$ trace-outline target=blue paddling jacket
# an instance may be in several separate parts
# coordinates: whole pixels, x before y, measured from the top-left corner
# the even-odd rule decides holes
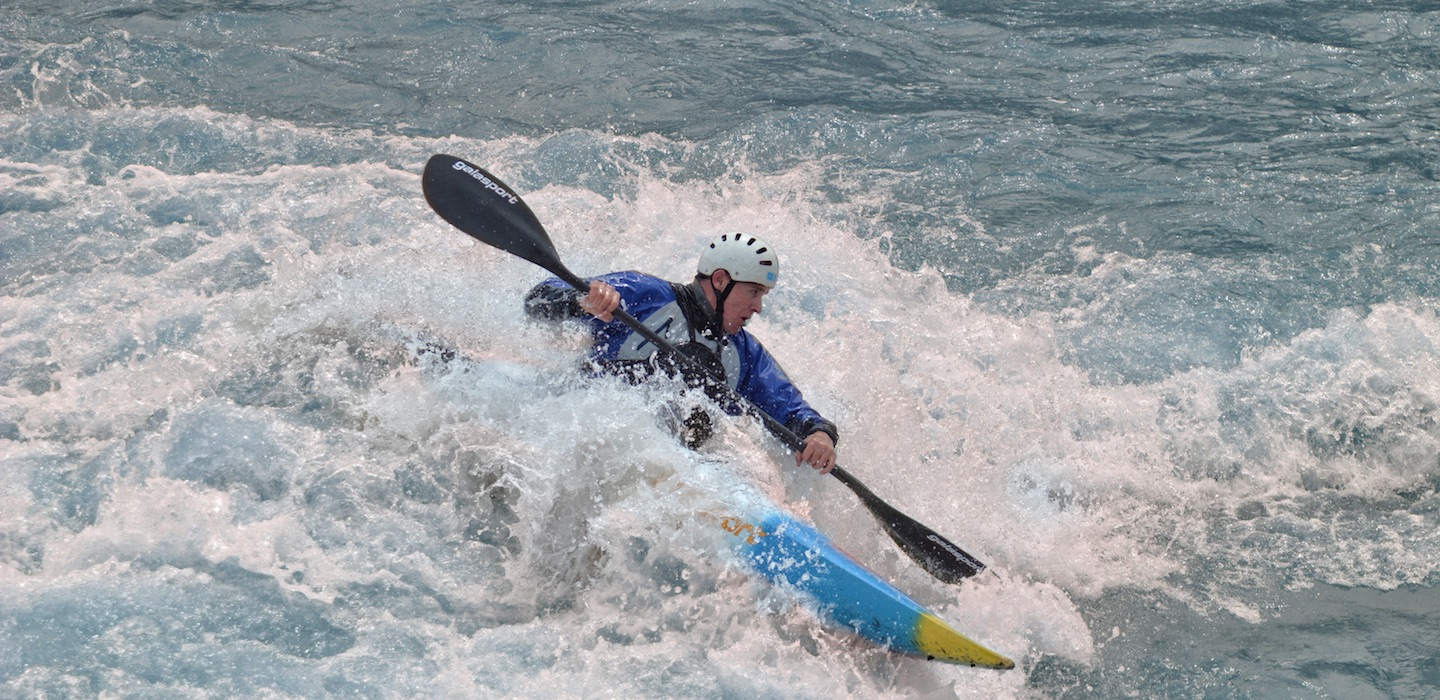
[[[838,443],[837,428],[810,406],[779,365],[758,340],[744,329],[727,337],[720,329],[719,319],[699,285],[674,283],[638,272],[623,271],[595,277],[613,286],[620,294],[622,308],[668,342],[706,367],[710,374],[696,385],[719,381],[803,438],[817,431],[825,432]],[[526,296],[525,309],[533,317],[552,320],[577,319],[588,324],[594,341],[591,357],[600,366],[633,377],[660,369],[686,374],[686,367],[657,363],[656,346],[618,320],[606,323],[582,310],[579,303],[582,293],[557,278],[551,278],[534,287]],[[739,408],[724,400],[723,391],[708,391],[729,413],[740,414]]]

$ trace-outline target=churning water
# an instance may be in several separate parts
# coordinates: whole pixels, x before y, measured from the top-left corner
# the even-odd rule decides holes
[[[480,3],[353,0],[201,3],[112,0],[0,4],[0,695],[7,697],[1088,697],[1423,698],[1440,689],[1440,318],[1440,121],[1440,5],[1427,2],[572,2]],[[949,587],[918,571],[836,481],[800,469],[753,425],[736,421],[697,456],[664,428],[665,392],[579,378],[580,337],[526,320],[518,300],[544,273],[455,232],[424,206],[418,173],[435,151],[483,164],[522,192],[579,274],[634,268],[683,280],[702,241],[728,229],[760,232],[781,251],[783,281],[752,328],[842,434],[841,461],[889,501],[982,558],[996,575]],[[719,458],[812,518],[850,552],[1019,666],[1003,674],[895,657],[833,631],[708,550],[706,530],[672,494]],[[421,350],[438,342],[465,358],[444,364]]]

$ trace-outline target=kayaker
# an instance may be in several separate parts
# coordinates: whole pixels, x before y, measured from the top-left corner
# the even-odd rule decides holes
[[[721,385],[745,398],[805,440],[803,449],[796,454],[796,464],[807,464],[826,474],[835,467],[836,426],[813,409],[762,344],[743,328],[750,318],[762,311],[764,297],[778,282],[779,260],[773,250],[759,237],[746,233],[727,233],[714,240],[701,253],[695,278],[689,283],[676,283],[633,271],[611,273],[591,279],[587,295],[554,277],[533,288],[525,298],[525,310],[533,317],[552,320],[581,319],[589,325],[594,343],[591,359],[602,368],[637,380],[659,371],[680,375],[689,385],[700,387],[730,413],[738,413]],[[695,372],[689,364],[658,356],[656,346],[612,316],[622,303],[626,311],[705,368]],[[694,447],[709,437],[708,412],[696,411],[686,419],[687,443]]]

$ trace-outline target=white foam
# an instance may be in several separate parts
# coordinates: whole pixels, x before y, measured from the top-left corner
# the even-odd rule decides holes
[[[578,274],[635,268],[683,281],[703,240],[732,229],[760,232],[781,252],[782,282],[751,327],[820,410],[841,425],[841,462],[884,498],[984,560],[998,575],[957,589],[934,582],[903,556],[838,482],[798,468],[751,424],[730,425],[705,455],[726,460],[829,531],[843,547],[978,638],[1022,661],[1022,671],[992,678],[890,658],[826,631],[800,612],[761,608],[744,577],[713,564],[664,484],[694,476],[692,458],[662,428],[656,395],[613,382],[580,383],[572,370],[584,352],[578,335],[527,321],[518,299],[544,272],[450,230],[421,203],[418,167],[431,149],[470,155],[508,181],[543,143],[535,141],[406,140],[317,132],[191,110],[169,116],[206,123],[262,154],[334,140],[339,151],[377,148],[373,160],[182,174],[151,165],[122,165],[99,187],[58,164],[0,167],[95,230],[39,254],[52,272],[18,284],[0,307],[1,351],[44,346],[32,360],[59,385],[39,393],[5,384],[0,420],[14,421],[26,442],[0,441],[12,469],[0,489],[0,507],[36,520],[3,524],[5,536],[45,552],[39,573],[7,565],[5,581],[97,580],[138,567],[201,567],[232,560],[314,601],[372,584],[450,606],[444,614],[361,600],[362,658],[387,634],[428,638],[446,686],[489,689],[478,668],[509,675],[524,694],[577,685],[652,684],[673,663],[695,664],[694,677],[742,691],[784,687],[880,695],[961,684],[1001,696],[1018,694],[1027,664],[1047,655],[1087,664],[1108,630],[1087,630],[1085,601],[1117,588],[1160,591],[1197,608],[1262,619],[1253,591],[1287,583],[1269,565],[1281,561],[1324,581],[1385,587],[1427,580],[1437,560],[1435,534],[1401,510],[1332,531],[1322,503],[1327,494],[1375,498],[1424,485],[1437,452],[1425,420],[1437,402],[1436,315],[1419,304],[1388,303],[1364,315],[1340,311],[1327,325],[1246,355],[1237,367],[1192,369],[1149,384],[1096,383],[1069,361],[1056,332],[1072,320],[1039,312],[1011,318],[949,291],[937,270],[904,271],[813,204],[814,171],[754,174],[742,167],[703,183],[629,174],[614,198],[562,184],[522,191]],[[632,536],[690,568],[699,582],[684,596],[657,593],[653,559],[626,560]],[[411,354],[433,337],[476,361],[472,371],[428,372]],[[59,478],[85,465],[104,482],[92,495]],[[1201,566],[1243,543],[1250,559],[1213,573]],[[146,246],[164,237],[195,243],[150,261]],[[484,544],[460,536],[473,517],[496,527]],[[575,657],[556,661],[529,639],[568,644]],[[123,111],[108,118],[132,129],[156,113]],[[772,674],[775,685],[736,677],[736,667]],[[187,426],[213,436],[180,450]],[[635,149],[682,149],[652,138],[633,140]],[[1125,275],[1148,274],[1145,261],[1124,261]]]

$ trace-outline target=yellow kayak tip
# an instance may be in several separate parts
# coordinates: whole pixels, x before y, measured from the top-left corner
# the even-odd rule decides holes
[[[915,646],[920,653],[932,659],[971,666],[1005,670],[1014,668],[1014,662],[1007,657],[991,650],[965,636],[932,614],[922,613],[916,622],[914,635]]]

